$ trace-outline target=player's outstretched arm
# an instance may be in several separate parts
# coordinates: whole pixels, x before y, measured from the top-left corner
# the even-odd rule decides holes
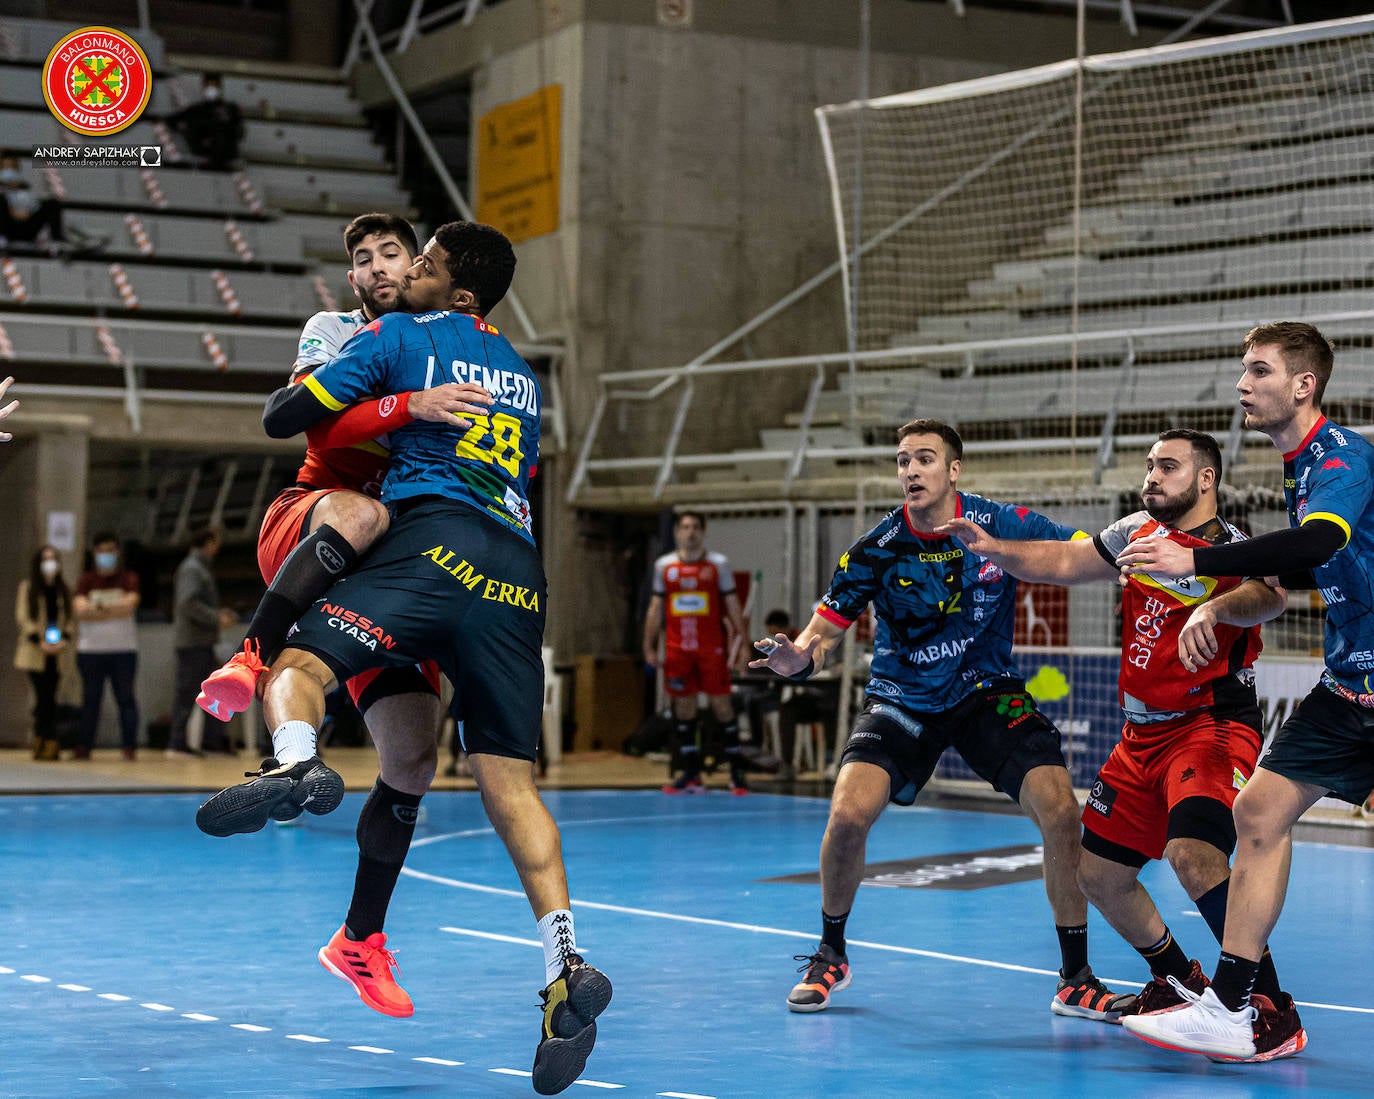
[[[305,432],[311,446],[321,449],[348,447],[367,441],[416,421],[438,422],[466,429],[473,425],[473,421],[463,416],[484,415],[494,400],[490,393],[476,383],[447,383],[431,389],[413,391],[358,403],[315,424]]]
[[[1250,579],[1232,590],[1198,605],[1190,615],[1179,636],[1178,651],[1180,660],[1189,672],[1196,672],[1216,658],[1219,650],[1215,629],[1217,624],[1227,624],[1244,628],[1259,625],[1277,617],[1286,609],[1287,599],[1283,589],[1258,579]]]
[[[843,638],[844,630],[817,613],[793,642],[783,632],[757,641],[753,645],[763,656],[749,662],[749,668],[757,670],[765,668],[787,678],[809,678],[823,667],[827,656]]]
[[[938,533],[950,534],[959,539],[969,550],[992,561],[1004,570],[1021,580],[1064,585],[1114,578],[1117,574],[1116,568],[1102,558],[1091,538],[1080,537],[1070,541],[1025,541],[994,538],[977,524],[959,516],[937,528]]]
[[[6,419],[19,405],[19,400],[13,400],[0,408],[0,420]],[[12,376],[0,381],[0,401],[4,398],[7,391],[14,381]],[[12,438],[12,433],[0,432],[0,442],[9,442]]]
[[[1189,549],[1164,538],[1139,539],[1131,543],[1116,558],[1125,573],[1149,573],[1158,577],[1181,577],[1200,574],[1210,576],[1272,576],[1303,571],[1323,564],[1346,544],[1350,533],[1336,522],[1320,517],[1309,517],[1301,526],[1218,545]]]

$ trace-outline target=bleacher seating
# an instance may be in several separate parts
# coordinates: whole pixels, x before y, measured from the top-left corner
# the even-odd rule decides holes
[[[346,282],[341,230],[352,215],[374,209],[408,213],[409,203],[352,96],[330,70],[299,71],[295,78],[223,73],[225,95],[239,104],[246,119],[242,171],[229,174],[193,170],[180,139],[162,121],[200,96],[199,71],[167,72],[157,35],[138,36],[156,71],[152,100],[143,118],[105,143],[124,146],[161,145],[161,168],[42,168],[26,154],[34,147],[98,144],[64,129],[44,103],[38,71],[53,41],[70,27],[40,20],[0,18],[0,147],[20,153],[20,172],[38,193],[61,200],[70,243],[53,254],[15,248],[0,284],[0,327],[10,358],[4,369],[31,383],[41,371],[62,364],[110,372],[108,386],[122,386],[124,363],[157,370],[159,379],[183,377],[193,391],[209,373],[260,375],[263,393],[279,383],[293,356],[295,336],[305,319],[320,309],[357,304]],[[93,310],[105,324],[73,320]]]
[[[934,416],[963,426],[977,438],[1069,437],[1071,412],[1086,443],[1115,415],[1167,424],[1183,410],[1225,426],[1234,414],[1238,331],[1263,320],[1367,312],[1374,278],[1374,180],[1362,180],[1354,165],[1368,168],[1368,136],[1350,131],[1351,112],[1374,108],[1374,93],[1340,97],[1302,95],[1216,110],[1182,127],[1175,141],[1123,166],[1112,188],[1094,194],[1075,225],[1068,217],[1046,227],[1041,237],[966,286],[966,292],[917,318],[912,330],[892,334],[891,346],[916,348],[908,365],[863,365],[852,375],[843,369],[815,401],[808,426],[830,425],[874,439],[913,416]],[[1322,322],[1325,333],[1342,343],[1342,370],[1327,392],[1327,402],[1357,402],[1366,417],[1374,410],[1374,396],[1364,372],[1374,368],[1374,321],[1354,319]],[[794,452],[803,416],[793,411],[788,432],[764,431],[761,454]],[[1026,347],[1029,337],[1066,337],[1077,296],[1078,370],[1070,372],[1068,339]],[[1190,326],[1195,330],[1139,335],[1139,330]],[[1003,346],[937,349],[940,345],[1000,342]],[[1226,324],[1225,332],[1196,330]]]

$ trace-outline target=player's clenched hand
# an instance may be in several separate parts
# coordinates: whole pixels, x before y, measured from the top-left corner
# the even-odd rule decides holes
[[[1178,578],[1192,576],[1195,572],[1192,550],[1164,537],[1140,538],[1129,543],[1116,558],[1116,564],[1126,573],[1132,574],[1147,573],[1159,578]]]
[[[0,420],[5,418],[19,406],[19,400],[13,400],[3,407],[0,407]],[[14,377],[6,377],[0,384],[0,399],[2,399],[10,386],[14,381]],[[0,442],[9,442],[12,437],[11,433],[0,432]]]
[[[414,391],[409,396],[407,410],[413,419],[450,424],[463,428],[472,427],[472,421],[463,415],[484,415],[494,400],[489,392],[476,383],[447,383],[433,388]]]
[[[936,533],[952,535],[960,540],[969,550],[980,556],[989,556],[1000,543],[977,524],[963,517],[956,517],[937,527]]]
[[[1203,603],[1194,609],[1179,635],[1178,650],[1180,660],[1189,673],[1195,673],[1218,656],[1218,644],[1215,632],[1216,614],[1209,604]]]
[[[748,667],[752,669],[768,668],[777,674],[788,677],[798,674],[813,663],[815,651],[823,639],[819,634],[812,636],[804,647],[799,647],[783,633],[779,632],[772,637],[762,638],[754,643],[754,648],[765,655],[749,662]]]

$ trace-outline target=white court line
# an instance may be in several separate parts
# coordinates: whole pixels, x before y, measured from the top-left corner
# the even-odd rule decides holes
[[[10,968],[0,966],[0,974],[6,974],[4,975],[14,974],[16,971]]]
[[[487,1070],[493,1073],[528,1078],[532,1078],[532,1071],[503,1068],[494,1068]]]
[[[699,1095],[692,1093],[661,1092],[656,1094],[664,1099],[716,1099],[712,1096]]]
[[[51,979],[45,976],[30,974],[20,976],[21,980],[27,981],[33,983],[50,983]]]
[[[666,920],[812,941],[816,940],[815,932],[803,932],[751,924],[573,899],[570,904],[576,907]],[[862,940],[848,939],[848,945],[892,953],[1028,974],[1058,977],[1058,971],[967,956]],[[433,883],[490,894],[525,899],[524,892],[481,885],[404,868],[401,873]],[[1374,1015],[1374,1008],[1296,1001],[1299,1006],[1363,1014]],[[1103,977],[1108,984],[1131,985],[1132,979]]]
[[[119,994],[111,993],[105,993],[103,994],[98,994],[99,998],[114,1002],[124,1002],[129,1001],[131,997]]]
[[[682,824],[684,817],[644,816],[601,818],[582,820],[558,821],[559,830],[576,827],[622,824],[651,825],[661,823]],[[454,839],[478,836],[495,836],[495,830],[490,827],[483,827],[425,837],[411,841],[411,849]],[[737,820],[753,817],[773,817],[773,813],[753,812],[721,812],[695,814],[689,819],[693,822],[704,820],[720,819]]]
[[[351,1050],[361,1052],[381,1055],[388,1054],[394,1054],[395,1050],[363,1045],[356,1045],[347,1047]]]
[[[536,940],[532,940],[463,928],[445,926],[438,929],[442,931],[454,934],[471,936],[485,939],[535,947],[541,947],[542,943]]]
[[[253,1033],[262,1033],[269,1032],[273,1028],[248,1023],[230,1024],[232,1029],[238,1029]]]
[[[573,1082],[576,1085],[609,1090],[623,1090],[625,1085],[618,1084],[586,1079],[578,1079]]]
[[[307,1043],[315,1044],[326,1043],[330,1042],[330,1039],[306,1034],[289,1034],[284,1036],[289,1040],[294,1040]]]
[[[213,1016],[201,1013],[191,1012],[189,1013],[183,1013],[182,1017],[193,1021],[210,1022],[218,1021],[218,1017]]]
[[[463,1066],[464,1062],[432,1057],[422,1057],[411,1058],[417,1062],[449,1067]]]
[[[154,1002],[140,1003],[140,1006],[146,1009],[158,1012],[171,1012],[175,1010],[173,1007]]]

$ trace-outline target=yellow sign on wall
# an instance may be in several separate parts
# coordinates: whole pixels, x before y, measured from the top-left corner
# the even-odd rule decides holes
[[[476,217],[479,221],[499,229],[515,243],[557,230],[559,223],[559,191],[561,112],[561,86],[553,84],[517,101],[498,106],[481,117],[478,124]]]

